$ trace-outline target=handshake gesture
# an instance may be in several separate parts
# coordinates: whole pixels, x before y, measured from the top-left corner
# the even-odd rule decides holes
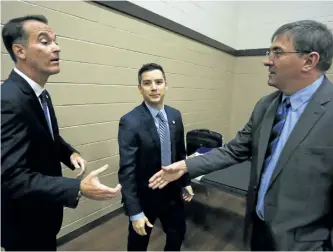
[[[93,200],[108,200],[113,198],[117,196],[121,189],[121,185],[119,184],[114,188],[109,187],[103,184],[99,181],[98,175],[105,171],[108,167],[108,165],[104,165],[104,166],[98,169],[93,171],[87,175],[84,179],[82,179],[80,186],[80,190],[83,196]]]
[[[184,174],[188,171],[184,160],[182,161],[176,162],[168,166],[164,167],[160,171],[156,173],[150,178],[149,183],[149,187],[153,189],[157,189],[157,188],[161,189],[163,188],[169,183],[178,179]]]

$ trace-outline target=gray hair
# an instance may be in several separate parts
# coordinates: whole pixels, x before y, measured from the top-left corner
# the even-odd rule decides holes
[[[333,36],[332,31],[329,30],[327,26],[319,22],[312,20],[302,20],[299,21],[288,23],[278,28],[273,35],[271,39],[272,43],[276,37],[280,35],[285,35],[293,41],[296,51],[305,52],[317,52],[320,56],[319,63],[318,61],[317,68],[318,70],[323,72],[327,71],[330,67],[332,63],[333,53]]]

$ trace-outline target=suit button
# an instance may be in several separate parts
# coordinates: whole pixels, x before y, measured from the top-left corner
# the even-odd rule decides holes
[[[257,191],[257,186],[253,186],[253,190],[256,191]]]

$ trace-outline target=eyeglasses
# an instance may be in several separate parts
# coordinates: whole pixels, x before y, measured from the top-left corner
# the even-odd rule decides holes
[[[272,60],[277,57],[279,57],[288,53],[293,53],[306,54],[311,52],[309,51],[295,51],[287,52],[275,50],[270,50],[266,51],[266,56],[268,56],[268,58]]]

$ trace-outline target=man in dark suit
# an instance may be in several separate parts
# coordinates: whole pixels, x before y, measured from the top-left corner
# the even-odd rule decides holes
[[[246,244],[250,243],[253,250],[332,250],[333,203],[333,85],[324,74],[331,67],[333,52],[333,37],[331,31],[323,24],[313,21],[304,20],[283,25],[272,35],[272,44],[264,63],[269,69],[268,84],[278,89],[258,101],[248,122],[232,141],[206,155],[173,164],[153,176],[150,181],[150,188],[160,188],[188,172],[193,177],[228,167],[252,158],[252,165],[248,191],[244,235]]]
[[[184,140],[184,131],[181,112],[164,104],[163,100],[167,89],[167,83],[163,68],[156,64],[145,64],[139,71],[138,75],[139,83],[138,88],[143,97],[144,102],[125,115],[120,119],[118,140],[120,157],[119,180],[122,187],[123,202],[126,213],[130,217],[128,243],[128,250],[142,251],[147,249],[152,226],[158,217],[161,221],[166,237],[165,251],[180,250],[186,229],[186,224],[183,200],[191,201],[193,193],[188,175],[183,176],[181,180],[171,183],[161,191],[154,191],[148,187],[148,179],[162,167],[183,159],[186,155]]]
[[[44,87],[49,76],[59,73],[59,55],[60,49],[55,39],[55,35],[44,16],[26,16],[10,20],[3,28],[2,35],[4,44],[15,64],[15,68],[1,86],[1,246],[6,250],[56,250],[56,236],[61,227],[63,215],[63,207],[75,208],[81,195],[97,200],[104,200],[114,198],[120,190],[120,184],[114,189],[99,183],[97,175],[108,167],[105,166],[88,174],[82,181],[78,178],[66,178],[62,176],[61,162],[71,169],[82,168],[79,177],[85,172],[86,162],[75,149],[68,144],[59,134],[58,126],[50,95]]]

